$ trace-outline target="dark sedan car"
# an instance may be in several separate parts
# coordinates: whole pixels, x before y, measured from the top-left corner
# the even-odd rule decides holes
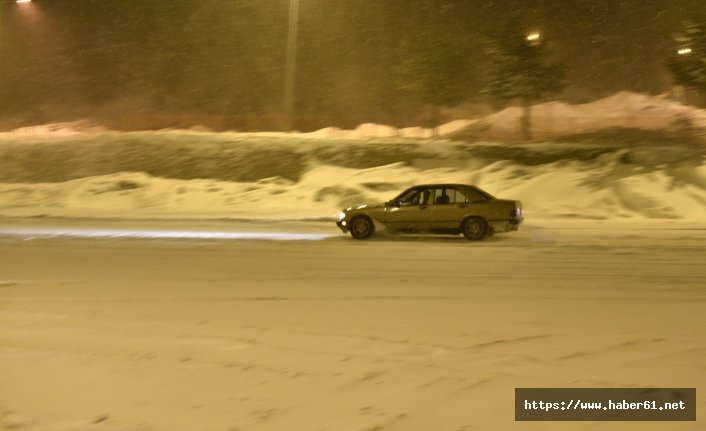
[[[360,239],[369,238],[375,231],[376,225],[385,227],[389,232],[432,233],[445,233],[457,235],[461,232],[468,240],[480,240],[499,232],[516,231],[523,220],[521,201],[497,199],[474,185],[454,184],[432,184],[411,187],[390,201],[382,205],[363,205],[348,208],[342,211],[337,224],[344,233],[350,232],[353,238]]]

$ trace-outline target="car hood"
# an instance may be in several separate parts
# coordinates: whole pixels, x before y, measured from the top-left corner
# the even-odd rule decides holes
[[[353,212],[353,211],[357,212],[378,211],[386,209],[384,204],[377,203],[373,203],[375,204],[365,204],[357,205],[350,207],[345,210],[347,212]]]

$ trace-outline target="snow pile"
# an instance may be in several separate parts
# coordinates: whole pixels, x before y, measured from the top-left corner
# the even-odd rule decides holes
[[[547,102],[534,105],[531,110],[532,122],[532,131],[534,138],[546,138],[599,131],[604,129],[628,127],[651,130],[672,129],[706,130],[706,110],[684,105],[663,96],[654,96],[629,92],[621,92],[589,103],[573,105],[558,101]],[[393,137],[423,139],[438,137],[459,137],[498,139],[520,139],[520,123],[522,107],[508,107],[498,112],[479,118],[453,120],[435,128],[415,127],[399,128],[384,124],[364,123],[351,130],[329,127],[306,133],[292,132],[228,133],[232,135],[271,137],[332,138],[389,138]],[[53,138],[57,139],[85,134],[98,134],[110,132],[106,128],[84,121],[24,127],[8,132],[0,132],[0,139],[7,138]],[[204,127],[196,126],[189,130],[193,133],[209,130]]]
[[[684,106],[670,100],[629,93],[621,93],[583,106],[552,102],[533,106],[535,130],[549,130],[556,134],[624,126],[627,118],[635,118],[633,126],[657,128],[658,132],[628,129],[527,144],[416,139],[433,135],[431,130],[422,128],[397,129],[386,125],[364,124],[352,131],[330,128],[311,133],[217,133],[192,131],[110,132],[85,122],[50,125],[0,134],[0,216],[55,216],[157,218],[319,219],[335,217],[341,208],[365,202],[386,202],[408,186],[423,183],[454,182],[475,184],[500,197],[524,201],[526,215],[605,219],[628,218],[700,219],[706,208],[706,147],[694,132],[706,127],[706,111]],[[479,120],[458,120],[437,128],[438,135],[511,134],[519,125],[520,108],[509,108]],[[690,135],[662,131],[674,125],[691,130]],[[557,119],[574,124],[562,130]]]
[[[79,120],[81,121],[53,123],[48,124],[23,127],[15,129],[9,132],[0,132],[0,138],[39,138],[43,139],[72,137],[79,135],[107,133],[109,130],[105,127],[93,124],[85,120]]]
[[[464,119],[459,119],[441,125],[435,129],[420,127],[397,128],[392,126],[370,123],[361,124],[355,130],[345,130],[334,127],[328,127],[314,132],[299,134],[305,136],[319,138],[344,137],[361,138],[386,138],[391,137],[414,138],[421,139],[454,135],[462,131],[476,122],[478,120]]]
[[[635,128],[651,130],[678,129],[706,129],[706,110],[694,108],[660,96],[657,97],[629,92],[621,92],[587,104],[570,105],[563,102],[555,101],[538,104],[531,107],[532,132],[534,138],[544,138],[594,132],[612,128]],[[516,139],[520,137],[520,120],[523,113],[521,107],[510,107],[473,122],[460,134],[490,138],[507,138]]]
[[[573,105],[558,101],[553,101],[537,104],[531,107],[532,131],[534,138],[545,138],[593,132],[606,129],[627,127],[651,130],[670,129],[706,129],[706,110],[683,105],[678,102],[662,96],[653,96],[629,92],[621,92],[589,103]],[[377,124],[362,124],[353,130],[343,130],[336,128],[326,128],[305,135],[313,137],[354,137],[358,138],[385,137],[425,138],[461,136],[477,138],[504,139],[520,139],[520,120],[523,114],[522,107],[510,107],[481,118],[455,120],[433,129],[421,127],[398,128]]]
[[[334,218],[341,208],[356,204],[387,201],[412,184],[443,182],[472,183],[499,197],[522,200],[528,217],[552,216],[602,219],[627,218],[702,219],[706,206],[706,162],[685,161],[652,167],[625,162],[625,153],[608,153],[588,161],[564,160],[532,165],[507,160],[485,163],[482,159],[456,160],[456,166],[439,161],[437,166],[414,166],[401,162],[370,168],[355,168],[311,163],[296,180],[275,176],[252,181],[227,181],[211,179],[174,179],[154,177],[144,173],[121,172],[54,183],[0,183],[0,214],[10,216],[58,216],[156,218],[313,219]]]

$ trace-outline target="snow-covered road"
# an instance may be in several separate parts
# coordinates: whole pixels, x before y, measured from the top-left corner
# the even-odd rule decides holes
[[[664,222],[531,221],[519,231],[475,244],[460,238],[384,237],[360,243],[338,233],[332,223],[139,222],[24,220],[0,220],[0,429],[41,430],[289,430],[405,430],[703,430],[705,399],[697,395],[697,423],[514,423],[514,387],[693,387],[706,388],[706,225]],[[229,233],[225,239],[196,233]],[[150,235],[153,231],[191,234]]]

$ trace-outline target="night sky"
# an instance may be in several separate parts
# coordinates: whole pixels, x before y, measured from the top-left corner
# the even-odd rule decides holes
[[[277,115],[282,109],[289,0],[113,0],[34,0],[30,5],[1,0],[0,13],[0,126],[25,122],[63,121],[84,117],[108,117],[155,114],[222,115]],[[676,48],[671,36],[679,31],[684,18],[706,13],[704,0],[504,0],[445,1],[441,0],[300,0],[299,33],[297,48],[296,115],[326,118],[335,121],[396,120],[422,109],[415,101],[398,92],[393,83],[394,68],[406,54],[400,46],[409,46],[432,35],[442,35],[456,51],[463,66],[467,103],[485,103],[481,94],[488,71],[487,36],[515,15],[527,31],[539,31],[557,61],[565,64],[569,85],[559,97],[570,102],[585,102],[622,90],[655,93],[667,91],[673,83],[664,63]]]

